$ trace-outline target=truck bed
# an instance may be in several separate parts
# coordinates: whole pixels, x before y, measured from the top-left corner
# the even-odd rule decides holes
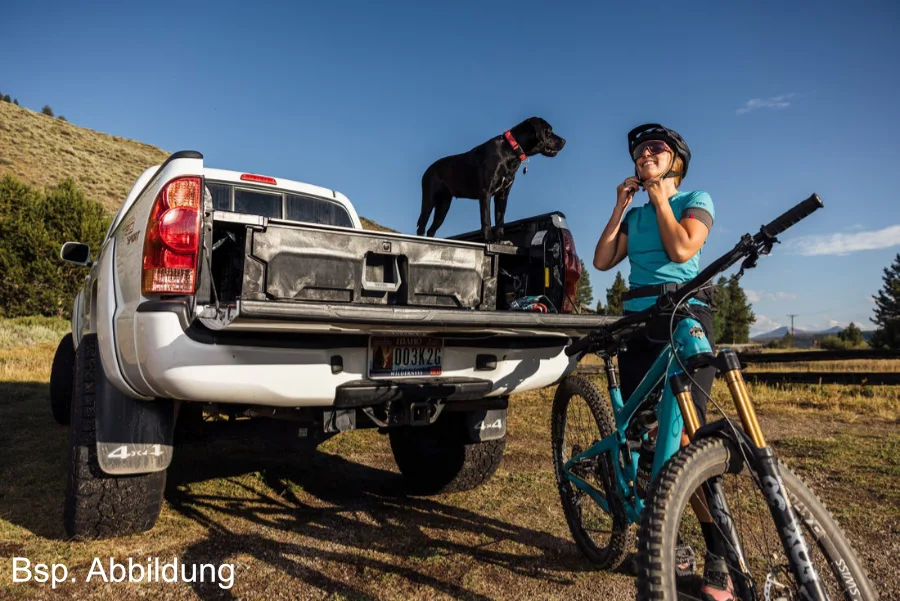
[[[405,330],[461,329],[502,331],[510,329],[572,333],[583,332],[609,321],[609,317],[560,313],[566,292],[563,235],[568,233],[563,216],[550,214],[507,224],[508,240],[503,244],[486,244],[468,235],[456,239],[430,238],[325,225],[294,222],[225,211],[214,211],[206,242],[211,261],[211,277],[201,278],[198,297],[203,323],[213,329],[231,328],[270,329],[279,321],[278,329],[296,329],[301,324],[340,327],[371,329],[400,326]],[[548,313],[535,313],[511,309],[517,298],[543,294]]]

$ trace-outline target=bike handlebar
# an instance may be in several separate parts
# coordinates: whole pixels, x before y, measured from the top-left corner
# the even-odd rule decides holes
[[[807,217],[815,211],[824,206],[817,194],[812,194],[809,198],[799,203],[784,213],[762,228],[769,236],[776,236],[801,220]]]
[[[694,278],[687,282],[676,291],[660,297],[655,305],[647,309],[618,319],[614,324],[591,332],[575,341],[565,349],[566,356],[572,356],[585,351],[600,340],[603,336],[610,336],[616,332],[633,325],[645,322],[655,315],[661,313],[665,306],[676,306],[702,288],[716,276],[723,272],[743,258],[758,255],[763,248],[770,248],[776,236],[824,206],[817,194],[813,194],[808,198],[802,201],[773,220],[769,224],[762,226],[759,232],[754,236],[745,235],[735,247],[715,260]]]

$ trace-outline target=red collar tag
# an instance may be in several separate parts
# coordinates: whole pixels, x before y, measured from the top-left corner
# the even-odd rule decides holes
[[[519,157],[518,157],[520,161],[525,161],[527,157],[509,130],[506,130],[503,135],[506,139],[512,148],[515,152],[519,153]]]

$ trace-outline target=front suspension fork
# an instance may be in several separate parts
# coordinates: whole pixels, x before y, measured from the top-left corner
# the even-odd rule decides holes
[[[724,540],[726,551],[726,561],[732,568],[733,579],[737,588],[737,592],[741,598],[756,601],[740,539],[721,485],[721,479],[717,477],[709,480],[703,485],[704,494],[694,494],[691,501],[692,506],[699,520],[714,524]],[[685,432],[689,440],[693,441],[700,426],[700,421],[691,393],[691,379],[682,372],[673,375],[670,379],[670,385],[677,399],[684,421]]]
[[[827,601],[828,597],[812,563],[810,552],[802,532],[801,525],[786,493],[773,450],[767,445],[740,368],[740,363],[734,351],[725,349],[712,362],[724,376],[746,436],[745,440],[735,441],[740,447],[750,446],[753,464],[746,467],[755,472],[769,507],[796,582],[804,599],[815,601]],[[740,567],[742,574],[738,574],[738,586],[744,599],[754,599],[756,594],[745,585],[750,583],[747,566],[719,479],[707,483],[706,492],[712,516],[725,536],[729,551],[728,559],[731,565]],[[692,441],[700,423],[690,393],[690,379],[684,374],[676,374],[671,380],[683,415],[688,436]]]

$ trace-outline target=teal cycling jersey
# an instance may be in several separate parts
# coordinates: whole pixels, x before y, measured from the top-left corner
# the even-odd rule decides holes
[[[627,234],[627,254],[630,264],[629,288],[633,289],[641,287],[669,283],[683,283],[698,275],[702,248],[690,259],[682,264],[671,260],[665,250],[659,229],[656,208],[649,202],[640,207],[632,207],[624,216],[620,231]],[[715,216],[713,203],[709,194],[704,191],[677,192],[669,200],[675,218],[680,221],[686,218],[698,219],[711,229]],[[649,296],[626,300],[623,306],[626,311],[640,311],[653,305],[657,297]],[[705,304],[695,299],[690,299],[692,303]]]

